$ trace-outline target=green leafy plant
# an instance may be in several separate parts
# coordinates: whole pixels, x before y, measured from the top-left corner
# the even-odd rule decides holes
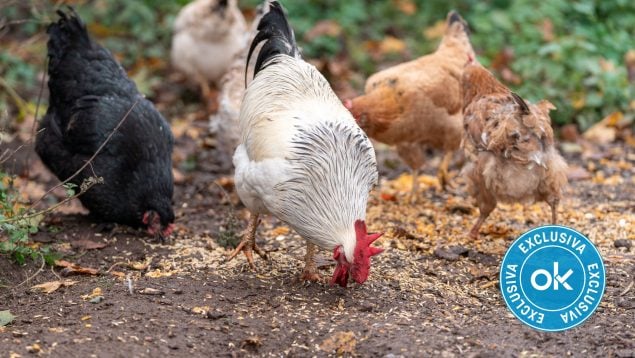
[[[5,254],[9,254],[17,263],[24,264],[27,258],[36,259],[42,256],[47,262],[52,263],[55,259],[49,248],[30,245],[29,236],[38,232],[38,225],[41,217],[37,215],[28,215],[28,211],[26,206],[19,193],[14,186],[14,177],[0,170],[0,233],[4,234],[4,238],[0,238],[0,253]]]
[[[627,117],[635,116],[635,84],[628,80],[625,56],[629,50],[635,51],[635,2],[627,0],[602,1],[598,0],[558,0],[538,2],[527,0],[447,0],[377,0],[282,0],[306,58],[338,62],[344,57],[351,70],[357,74],[349,79],[359,91],[363,86],[363,79],[387,65],[411,59],[433,51],[438,43],[438,37],[425,35],[426,31],[442,21],[450,9],[458,9],[473,29],[472,40],[480,61],[491,69],[503,52],[508,51],[513,54],[507,63],[494,67],[495,73],[523,97],[535,101],[546,97],[559,108],[552,116],[557,124],[577,123],[584,129],[612,112],[620,111]],[[151,0],[87,0],[75,3],[75,7],[87,24],[92,35],[115,54],[145,94],[153,96],[153,91],[169,71],[169,53],[173,21],[188,0],[163,1]],[[0,92],[0,118],[20,118],[37,95],[39,83],[37,79],[45,61],[45,26],[55,19],[56,4],[44,0],[24,1],[9,0],[0,17],[0,26],[5,22],[8,30],[0,33],[8,51],[0,52],[0,76],[5,84]],[[399,52],[374,53],[371,46],[389,37],[402,41],[406,48]],[[337,24],[337,30],[305,38],[318,24],[327,21]],[[248,13],[262,0],[239,0],[239,5]],[[512,72],[518,80],[512,81],[503,74],[503,68]]]
[[[0,254],[10,255],[18,264],[24,264],[28,258],[34,260],[41,258],[50,266],[60,256],[46,246],[41,246],[34,244],[30,241],[30,235],[37,233],[39,229],[39,224],[45,214],[54,210],[61,205],[81,195],[95,185],[104,183],[102,177],[89,177],[79,186],[80,191],[76,192],[77,185],[67,182],[59,184],[65,188],[67,197],[62,201],[52,206],[42,210],[34,210],[34,206],[39,200],[29,206],[20,194],[14,185],[15,177],[0,169],[0,235]]]
[[[505,64],[498,63],[493,72],[523,97],[535,101],[545,98],[554,103],[559,110],[551,114],[557,124],[578,123],[583,130],[612,112],[621,111],[626,116],[635,117],[635,83],[628,80],[625,56],[629,50],[635,51],[635,2],[626,0],[607,1],[589,0],[570,1],[560,0],[538,2],[526,0],[455,1],[391,0],[377,1],[355,0],[305,0],[301,1],[282,1],[287,10],[305,57],[331,59],[344,54],[350,57],[352,67],[366,77],[378,70],[385,64],[408,60],[433,51],[438,43],[438,38],[426,38],[425,31],[444,19],[450,9],[458,10],[473,29],[471,38],[480,62],[491,68],[506,50],[513,55]],[[382,40],[390,36],[405,42],[406,50],[396,55],[390,53],[374,56],[368,48],[369,42]],[[340,26],[341,34],[324,34],[308,40],[304,37],[319,23],[330,19]],[[249,8],[258,5],[260,0],[243,0],[242,7]],[[501,73],[502,69],[511,70],[517,80],[511,80]],[[355,84],[361,90],[363,82]]]

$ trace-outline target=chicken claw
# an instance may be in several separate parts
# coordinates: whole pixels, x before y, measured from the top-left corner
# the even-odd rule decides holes
[[[240,243],[227,259],[226,262],[228,262],[235,258],[238,254],[242,251],[246,257],[249,264],[252,270],[256,271],[256,265],[255,267],[252,251],[255,251],[259,256],[265,260],[267,260],[267,256],[265,252],[256,245],[255,239],[255,235],[257,227],[259,223],[258,215],[254,215],[253,214],[246,231]]]
[[[305,267],[300,278],[301,280],[305,281],[320,282],[324,283],[327,281],[326,278],[321,275],[317,269],[314,257],[317,250],[316,245],[307,241],[307,246],[305,258]]]

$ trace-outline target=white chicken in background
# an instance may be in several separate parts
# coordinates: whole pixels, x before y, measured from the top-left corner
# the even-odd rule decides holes
[[[174,34],[172,39],[171,60],[173,67],[187,76],[190,81],[199,84],[204,98],[209,99],[211,91],[210,82],[217,86],[230,65],[234,57],[249,41],[245,19],[237,6],[237,0],[195,0],[183,8],[179,13],[174,24]]]
[[[219,148],[224,155],[232,155],[239,142],[240,136],[238,120],[240,111],[241,104],[245,90],[245,75],[246,61],[249,50],[250,43],[246,40],[243,47],[235,56],[232,63],[227,71],[220,81],[220,92],[218,100],[218,111],[210,117],[210,131],[218,141]],[[248,39],[254,38],[257,33],[257,26],[264,13],[268,12],[268,0],[266,0],[258,7],[250,29]]]
[[[368,278],[370,267],[370,258],[383,250],[370,244],[382,234],[368,234],[365,222],[366,208],[369,192],[377,182],[378,176],[375,154],[371,143],[335,94],[326,79],[311,65],[301,59],[292,30],[280,4],[273,0],[268,13],[259,22],[258,32],[250,47],[247,64],[256,46],[264,42],[255,61],[254,78],[247,87],[239,116],[241,141],[234,155],[236,189],[242,201],[251,212],[250,222],[244,238],[228,260],[232,259],[242,251],[254,270],[252,250],[264,258],[264,252],[255,245],[255,234],[260,214],[272,214],[287,224],[307,241],[306,261],[302,279],[321,281],[314,259],[316,245],[332,251],[336,266],[331,283],[346,286],[349,277],[361,284]]]

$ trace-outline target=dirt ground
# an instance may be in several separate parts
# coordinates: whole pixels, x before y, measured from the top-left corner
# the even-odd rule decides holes
[[[541,333],[523,325],[506,309],[498,287],[499,264],[506,249],[525,230],[548,221],[550,213],[546,204],[500,206],[484,225],[480,241],[472,241],[465,236],[476,216],[455,164],[453,172],[455,188],[449,193],[439,192],[434,174],[439,155],[432,155],[420,180],[422,188],[419,203],[411,206],[405,199],[411,180],[391,150],[378,146],[383,178],[369,203],[368,218],[370,229],[386,233],[377,243],[387,250],[373,259],[372,274],[366,283],[345,288],[299,281],[305,242],[272,216],[264,219],[258,232],[258,243],[270,254],[267,262],[256,257],[257,273],[250,270],[243,256],[226,264],[225,259],[246,223],[246,215],[228,179],[226,162],[213,148],[213,140],[204,136],[207,121],[191,119],[187,128],[199,128],[199,134],[178,136],[176,153],[187,159],[189,170],[183,170],[176,186],[177,230],[171,243],[161,244],[130,228],[96,225],[79,213],[77,204],[47,217],[33,241],[49,244],[85,271],[43,266],[35,261],[21,267],[0,256],[0,310],[8,310],[17,317],[13,323],[0,329],[0,355],[10,357],[37,355],[88,357],[223,356],[325,356],[332,355],[398,357],[419,356],[584,356],[635,357],[635,255],[629,246],[635,239],[635,147],[624,143],[595,148],[591,153],[582,147],[567,150],[573,178],[559,212],[562,222],[588,235],[601,251],[607,271],[607,290],[597,312],[583,325],[562,333]],[[33,163],[32,179],[48,188],[56,182]],[[32,286],[61,280],[67,284],[48,294],[32,290]],[[326,276],[334,269],[328,252],[322,252],[318,263]]]

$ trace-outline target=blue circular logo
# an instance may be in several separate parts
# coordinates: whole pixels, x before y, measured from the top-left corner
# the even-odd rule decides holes
[[[500,275],[500,287],[507,306],[518,319],[533,328],[544,331],[562,331],[579,325],[589,318],[599,305],[605,289],[605,271],[602,259],[597,249],[589,239],[582,234],[570,228],[556,225],[537,227],[521,235],[508,250],[503,259]]]

